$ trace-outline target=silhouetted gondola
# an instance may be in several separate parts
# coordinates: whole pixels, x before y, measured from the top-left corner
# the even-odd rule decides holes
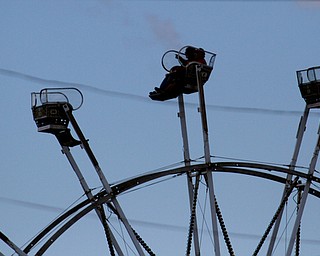
[[[38,131],[41,132],[50,133],[55,135],[59,141],[61,145],[66,146],[75,146],[81,144],[81,142],[73,138],[70,131],[68,127],[69,121],[68,117],[64,109],[64,106],[67,105],[70,110],[75,110],[80,108],[82,104],[83,100],[82,93],[78,89],[74,88],[47,88],[42,90],[38,93],[32,93],[32,111],[34,120],[38,128]],[[70,98],[72,98],[75,108],[70,102]],[[79,101],[78,103],[75,101]]]
[[[320,66],[316,66],[318,67],[313,67],[303,70],[297,71],[297,76],[299,88],[302,96],[306,102],[307,104],[311,104],[315,103],[320,102]]]
[[[168,73],[165,78],[160,87],[161,88],[155,87],[155,91],[150,92],[149,96],[152,100],[163,101],[175,98],[182,94],[189,94],[197,92],[199,87],[204,85],[208,80],[213,69],[216,54],[205,50],[201,48],[197,48],[192,46],[185,46],[178,51],[174,50],[170,50],[165,53],[162,58],[162,66]],[[166,63],[169,58],[169,64]]]

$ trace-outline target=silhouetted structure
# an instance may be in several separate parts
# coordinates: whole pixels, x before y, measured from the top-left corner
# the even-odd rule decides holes
[[[181,51],[170,50],[165,53],[162,58],[162,65],[166,71],[168,71],[164,79],[159,87],[155,87],[155,90],[149,93],[149,96],[152,100],[163,101],[175,98],[182,94],[189,94],[193,93],[198,92],[199,86],[203,86],[208,80],[213,69],[216,54],[205,50],[201,48],[197,48],[192,46],[186,46],[179,50]],[[167,55],[172,58],[176,58],[180,65],[177,65],[169,68],[165,66],[164,61]]]
[[[302,96],[306,102],[308,104],[317,103],[315,102],[320,102],[320,66],[316,66],[318,67],[313,67],[306,69],[297,71],[297,76],[299,88]]]

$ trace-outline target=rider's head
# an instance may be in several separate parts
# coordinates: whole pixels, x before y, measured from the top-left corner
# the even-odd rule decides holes
[[[204,59],[205,57],[205,52],[203,48],[197,48],[197,50],[196,48],[194,52],[195,58],[199,60],[200,59]]]
[[[195,55],[195,52],[196,48],[189,46],[188,46],[185,51],[186,58],[190,60],[190,59],[194,59]]]

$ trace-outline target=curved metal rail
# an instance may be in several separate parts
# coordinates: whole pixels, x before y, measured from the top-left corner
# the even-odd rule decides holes
[[[166,176],[170,176],[174,175],[178,176],[193,172],[204,173],[208,171],[222,173],[230,173],[243,174],[266,179],[285,184],[286,182],[286,178],[270,173],[275,172],[282,174],[290,174],[305,179],[320,183],[320,178],[301,172],[282,167],[270,165],[245,162],[216,162],[216,163],[192,165],[153,173],[144,174],[116,184],[112,186],[113,196],[116,196],[133,188]],[[110,194],[106,194],[106,192],[102,191],[95,196],[96,201],[93,203],[87,199],[77,205],[62,215],[52,223],[30,242],[24,250],[26,254],[46,235],[62,222],[74,214],[74,216],[69,220],[49,238],[36,254],[37,255],[42,255],[51,245],[57,239],[68,229],[80,219],[100,205],[110,202],[112,198]],[[319,198],[320,198],[320,191],[314,189],[310,189],[309,193]]]

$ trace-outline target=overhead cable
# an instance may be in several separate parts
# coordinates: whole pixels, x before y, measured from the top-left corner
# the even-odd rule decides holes
[[[147,96],[143,96],[134,94],[116,91],[104,89],[94,86],[80,83],[68,82],[57,80],[46,79],[31,75],[16,71],[5,69],[0,68],[0,75],[32,82],[35,83],[55,87],[75,87],[86,91],[90,91],[101,95],[120,98],[124,98],[130,100],[140,101],[145,102],[156,104],[160,104],[160,103],[151,101]],[[222,105],[206,104],[207,110],[226,112],[250,113],[255,114],[280,115],[300,116],[302,113],[302,111],[290,110],[283,110],[260,108],[250,107],[228,106]],[[162,105],[172,105],[176,106],[176,102],[170,100],[165,102],[161,102]],[[196,107],[199,105],[197,103],[185,102],[186,107]],[[313,115],[319,116],[319,113],[310,113]]]

